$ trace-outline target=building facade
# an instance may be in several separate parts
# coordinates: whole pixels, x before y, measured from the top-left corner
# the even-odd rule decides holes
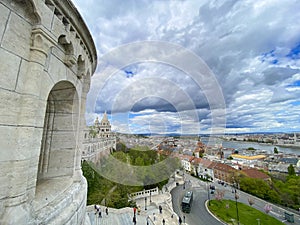
[[[1,0],[0,5],[0,105],[0,220],[0,224],[48,224],[85,224],[87,184],[81,170],[81,161],[86,96],[89,90],[91,77],[95,70],[97,62],[96,49],[89,31],[82,18],[70,0],[59,1],[55,0]]]
[[[82,154],[82,159],[84,160],[91,161],[95,163],[99,162],[99,161],[102,157],[106,156],[116,149],[116,137],[115,133],[111,132],[111,126],[109,120],[108,120],[106,112],[105,112],[101,121],[100,123],[97,117],[96,119],[93,126],[87,127],[84,131],[83,149]]]

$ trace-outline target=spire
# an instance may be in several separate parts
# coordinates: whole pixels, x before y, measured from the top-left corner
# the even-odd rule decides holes
[[[97,116],[94,123],[94,125],[99,125],[99,120]]]
[[[104,123],[110,122],[108,120],[106,111],[105,110],[103,117],[101,121],[101,123],[106,122]]]
[[[103,117],[101,121],[101,125],[104,126],[109,126],[110,125],[107,115],[106,110],[103,115]]]

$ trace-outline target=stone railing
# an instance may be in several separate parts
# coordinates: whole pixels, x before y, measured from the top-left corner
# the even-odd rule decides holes
[[[134,200],[141,198],[148,197],[152,196],[157,195],[159,194],[159,190],[157,186],[156,188],[152,189],[144,190],[142,191],[129,194],[129,199]]]

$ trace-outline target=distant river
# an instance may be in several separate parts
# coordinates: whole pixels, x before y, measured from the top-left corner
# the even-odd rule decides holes
[[[280,152],[293,154],[300,155],[300,148],[283,147],[279,146],[272,145],[266,144],[262,144],[254,142],[233,141],[225,141],[220,139],[219,138],[218,143],[222,143],[222,146],[225,148],[244,149],[248,149],[246,148],[252,147],[258,150],[265,150],[269,152],[269,153],[273,153],[274,151],[274,147],[276,147]],[[205,138],[202,139],[204,143],[206,142]]]

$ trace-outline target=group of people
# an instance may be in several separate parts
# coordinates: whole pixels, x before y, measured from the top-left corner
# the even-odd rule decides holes
[[[94,205],[95,212],[95,216],[97,213],[99,216],[99,218],[103,218],[102,217],[101,207],[98,205]],[[108,216],[108,207],[106,207],[105,210],[106,215]]]
[[[134,213],[133,218],[133,224],[136,225],[137,221],[136,217],[136,213],[138,210],[138,215],[140,214],[139,211],[139,206],[138,208],[134,207],[133,210]],[[147,225],[149,225],[150,218],[149,214],[146,219]],[[160,204],[158,208],[159,209],[159,213],[162,214],[162,207]],[[156,219],[156,216],[154,212],[153,214],[153,221],[157,220]],[[166,222],[164,218],[163,217],[162,224],[165,225],[165,221]],[[173,219],[173,214],[172,217]]]

